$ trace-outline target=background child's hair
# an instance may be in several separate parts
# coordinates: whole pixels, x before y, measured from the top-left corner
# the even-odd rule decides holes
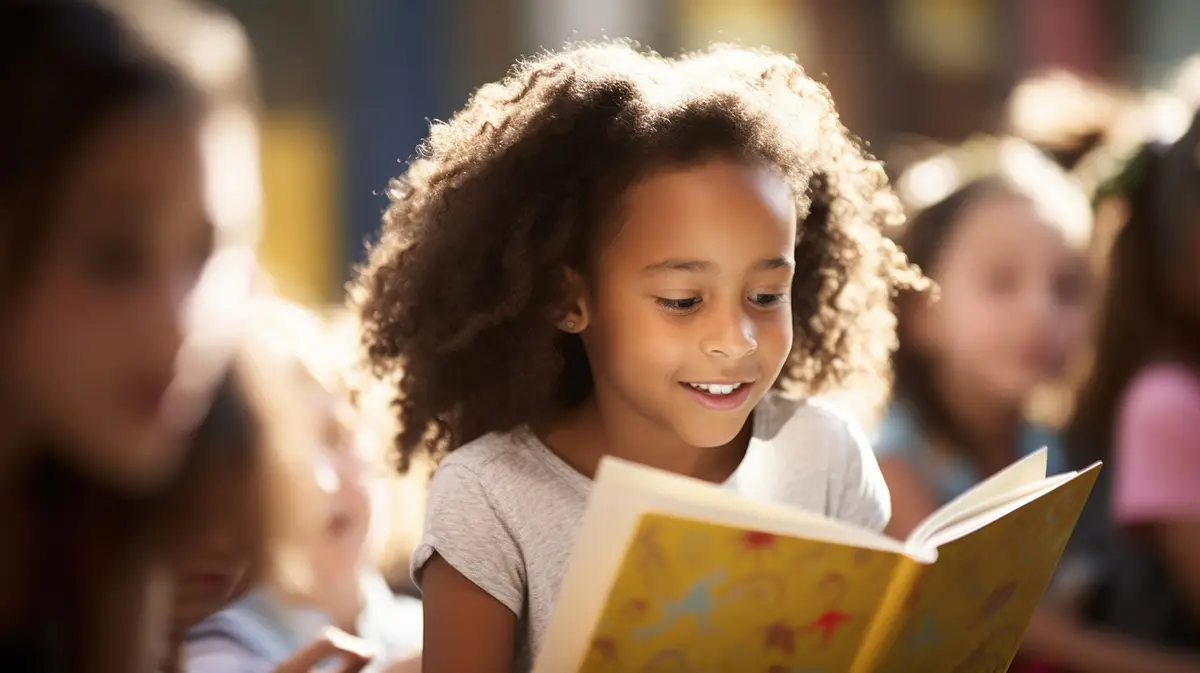
[[[112,14],[84,0],[11,0],[0,9],[0,88],[5,102],[0,108],[0,239],[0,301],[7,302],[37,261],[42,242],[47,238],[58,182],[66,178],[74,157],[86,140],[114,115],[143,103],[177,104],[185,112],[202,101],[190,83]]]
[[[375,373],[388,378],[403,367],[396,403],[402,423],[397,442],[402,470],[412,456],[428,449],[436,456],[489,432],[507,430],[579,402],[591,391],[591,373],[578,337],[563,335],[554,325],[565,302],[564,269],[573,268],[588,278],[606,237],[619,217],[626,188],[658,169],[696,165],[714,159],[769,163],[784,173],[796,195],[801,216],[792,299],[796,344],[779,383],[813,396],[885,374],[895,328],[889,304],[894,288],[917,277],[880,230],[902,219],[880,164],[867,157],[839,121],[827,91],[787,56],[720,45],[676,60],[639,52],[625,43],[604,43],[548,53],[519,64],[504,81],[483,87],[449,122],[435,124],[406,173],[392,184],[382,237],[356,287],[368,357]]]
[[[250,475],[248,500],[254,509],[244,513],[256,545],[249,553],[253,561],[250,580],[270,584],[289,596],[307,591],[312,580],[307,551],[319,533],[322,523],[315,502],[317,495],[312,466],[315,459],[313,438],[296,429],[307,417],[296,399],[295,388],[273,361],[265,359],[262,345],[248,343],[216,389],[210,408],[190,437],[188,455],[180,477],[172,489],[172,506],[164,509],[161,525],[170,525],[189,504],[183,501],[196,488],[228,488],[221,484],[196,484],[188,482],[214,474],[205,468],[219,462],[222,468]],[[186,546],[188,530],[173,531],[179,538],[173,543]]]
[[[1101,193],[1120,197],[1126,202],[1127,216],[1108,253],[1108,273],[1097,319],[1092,367],[1079,392],[1076,408],[1068,428],[1068,443],[1077,460],[1085,462],[1106,457],[1111,441],[1112,424],[1121,395],[1139,369],[1157,360],[1166,358],[1200,366],[1200,325],[1196,319],[1198,308],[1179,306],[1170,287],[1169,274],[1196,262],[1179,256],[1192,254],[1189,237],[1196,229],[1200,210],[1196,186],[1200,184],[1200,114],[1180,139],[1171,144],[1148,142]]]

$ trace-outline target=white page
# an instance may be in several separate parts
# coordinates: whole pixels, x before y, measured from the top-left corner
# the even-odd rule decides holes
[[[952,522],[961,518],[964,512],[974,511],[981,504],[996,501],[1006,494],[1015,493],[1047,478],[1048,450],[1044,447],[1016,462],[970,489],[930,515],[913,530],[908,539],[908,547],[912,549],[928,547],[929,537]]]

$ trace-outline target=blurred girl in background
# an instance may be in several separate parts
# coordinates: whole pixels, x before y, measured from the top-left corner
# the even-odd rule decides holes
[[[257,313],[256,331],[285,375],[289,390],[300,395],[304,417],[315,422],[303,427],[313,433],[307,440],[296,436],[295,441],[316,446],[316,456],[309,455],[308,469],[324,492],[323,529],[309,549],[314,581],[306,591],[286,591],[276,584],[260,583],[237,602],[191,629],[187,635],[187,671],[191,673],[282,670],[290,658],[307,656],[304,647],[331,625],[361,638],[374,654],[369,670],[418,670],[421,638],[421,608],[418,600],[393,595],[373,562],[372,525],[373,465],[383,438],[380,429],[359,423],[365,415],[353,407],[347,367],[353,360],[352,343],[338,343],[320,318],[300,307],[281,300],[267,300]]]
[[[900,241],[903,251],[939,284],[936,296],[908,292],[898,297],[899,347],[894,356],[895,377],[893,402],[879,428],[874,446],[892,495],[892,518],[887,532],[903,539],[922,519],[987,476],[1045,445],[1051,447],[1051,469],[1061,471],[1063,460],[1053,433],[1028,421],[1024,410],[1037,387],[1062,372],[1069,352],[1083,339],[1086,281],[1080,247],[1088,228],[1088,205],[1082,193],[1033,148],[1015,140],[984,140],[915,166],[900,180],[901,194],[925,195],[929,203],[910,219]]]
[[[1073,540],[1074,555],[1091,561],[1090,592],[1079,597],[1084,619],[1078,621],[1069,612],[1055,616],[1053,641],[1034,636],[1027,644],[1067,670],[1091,673],[1200,671],[1200,472],[1200,283],[1200,204],[1196,196],[1200,181],[1200,121],[1198,117],[1178,140],[1148,142],[1097,198],[1121,201],[1125,214],[1108,256],[1107,283],[1100,307],[1091,372],[1081,389],[1067,435],[1072,457],[1078,464],[1104,459],[1108,465]]]

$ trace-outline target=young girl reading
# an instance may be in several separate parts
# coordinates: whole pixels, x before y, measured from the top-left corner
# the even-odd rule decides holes
[[[600,458],[609,455],[722,484],[751,498],[785,503],[878,530],[888,522],[887,490],[860,430],[811,400],[781,395],[783,387],[809,397],[882,372],[895,335],[889,300],[896,287],[919,277],[880,231],[901,215],[879,163],[867,158],[839,122],[828,93],[788,57],[726,46],[672,60],[617,44],[572,47],[525,62],[500,82],[483,87],[448,123],[436,125],[405,175],[393,184],[383,235],[357,285],[366,348],[376,375],[399,378],[395,401],[402,425],[397,441],[401,465],[427,450],[442,459],[430,486],[426,528],[411,565],[425,605],[424,671],[439,672],[527,671],[541,644]]]

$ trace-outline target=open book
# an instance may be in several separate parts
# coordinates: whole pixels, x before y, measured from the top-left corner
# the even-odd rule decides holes
[[[751,502],[717,486],[613,459],[602,462],[534,673],[705,672],[839,673],[964,671],[976,673],[1005,672],[1064,549],[1098,473],[1099,463],[1083,471],[1047,477],[1044,448],[988,479],[927,518],[904,543],[811,513]]]

